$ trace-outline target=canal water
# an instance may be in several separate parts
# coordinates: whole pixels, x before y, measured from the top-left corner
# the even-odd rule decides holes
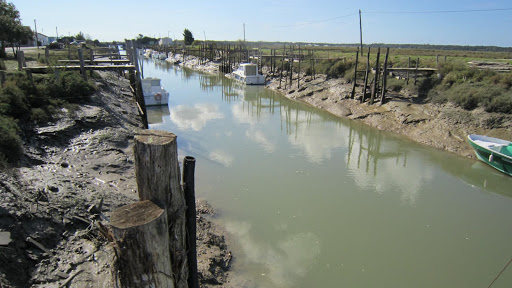
[[[162,61],[145,60],[144,77],[159,77],[170,95],[169,107],[149,108],[150,128],[171,131],[177,135],[180,159],[189,154],[196,158],[196,196],[210,202],[219,214],[214,220],[227,229],[230,248],[235,256],[232,287],[487,287],[512,257],[512,179],[476,161],[418,144],[357,122],[338,118],[317,109],[290,100],[262,87],[240,87],[225,77],[205,74],[171,66]],[[512,287],[512,264],[491,287]]]

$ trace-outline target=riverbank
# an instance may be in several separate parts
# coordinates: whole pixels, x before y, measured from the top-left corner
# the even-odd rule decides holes
[[[348,99],[352,89],[352,84],[343,79],[328,79],[325,75],[317,74],[315,78],[301,76],[302,78],[297,86],[297,74],[293,75],[294,82],[285,89],[284,80],[280,85],[279,77],[268,74],[265,66],[262,71],[266,77],[267,83],[266,87],[279,92],[286,97],[293,100],[303,102],[329,112],[339,117],[360,121],[377,129],[387,131],[401,135],[411,140],[461,155],[466,157],[475,158],[474,153],[466,140],[468,134],[479,134],[503,139],[512,140],[512,115],[496,113],[489,113],[480,108],[469,111],[464,110],[452,104],[437,104],[431,103],[407,91],[388,93],[384,105],[379,104],[369,105],[353,99]],[[210,61],[204,65],[200,65],[196,57],[189,56],[184,60],[181,55],[177,55],[167,60],[185,67],[210,73],[216,73],[218,65]],[[356,99],[362,95],[361,89],[359,86],[356,90]]]
[[[18,166],[0,174],[0,287],[114,287],[113,265],[115,257],[112,246],[107,240],[103,227],[107,227],[110,213],[118,207],[138,201],[134,171],[133,140],[135,133],[142,129],[141,121],[127,80],[114,73],[104,72],[101,79],[95,80],[98,90],[87,103],[78,105],[75,111],[62,111],[64,116],[57,122],[38,125],[31,123],[21,123],[24,155]],[[214,214],[213,209],[204,201],[197,201],[198,261],[200,287],[218,287],[228,283],[228,271],[232,257],[226,246],[223,231],[208,219]]]

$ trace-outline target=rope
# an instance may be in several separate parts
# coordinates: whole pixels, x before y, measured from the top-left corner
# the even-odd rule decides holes
[[[508,266],[508,265],[512,263],[512,257],[510,260],[504,267],[501,271],[495,278],[488,287],[489,288],[494,284],[494,283],[501,275],[506,269]]]

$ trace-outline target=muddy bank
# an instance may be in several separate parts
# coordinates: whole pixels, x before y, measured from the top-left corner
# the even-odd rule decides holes
[[[352,84],[343,79],[327,79],[326,75],[316,75],[315,80],[308,76],[302,79],[297,86],[297,73],[293,77],[293,84],[285,89],[284,78],[280,84],[278,75],[267,73],[268,68],[264,67],[263,72],[266,77],[267,83],[266,87],[279,92],[288,98],[306,103],[329,112],[339,117],[360,121],[370,126],[402,135],[414,141],[458,154],[466,157],[475,158],[474,153],[466,140],[468,134],[480,134],[503,139],[512,140],[512,115],[496,113],[489,113],[479,108],[472,111],[467,111],[450,104],[434,104],[413,94],[409,91],[388,92],[384,105],[377,104],[371,105],[365,103],[361,104],[359,100],[362,95],[361,87],[357,87],[355,99],[348,99],[352,90]],[[181,55],[176,56],[167,60],[179,65],[210,73],[218,73],[218,63],[209,62],[204,65],[199,65],[199,61],[194,57],[190,56],[184,61]]]
[[[133,151],[133,137],[142,127],[136,106],[126,80],[113,73],[101,73],[104,78],[96,83],[99,91],[85,104],[79,105],[77,112],[61,111],[67,115],[57,122],[38,125],[31,123],[22,124],[24,156],[18,167],[0,173],[0,260],[0,287],[113,287],[113,265],[115,257],[112,246],[105,237],[105,229],[108,225],[110,213],[118,207],[138,201],[135,179]],[[231,257],[224,240],[223,231],[208,220],[213,214],[213,210],[203,200],[197,203],[198,241],[198,264],[201,287],[216,287],[226,284]]]
[[[486,112],[482,109],[467,111],[450,104],[434,104],[404,90],[399,93],[388,93],[384,105],[376,104],[360,103],[359,99],[362,95],[361,87],[356,87],[355,99],[349,99],[352,89],[352,84],[347,82],[343,79],[326,79],[326,75],[317,75],[316,79],[307,78],[299,83],[301,88],[297,88],[296,80],[291,88],[284,89],[284,82],[279,89],[279,78],[271,79],[268,88],[281,92],[288,98],[303,102],[327,111],[337,116],[360,121],[375,128],[400,134],[414,141],[458,154],[464,156],[474,158],[474,152],[467,143],[467,134],[481,134],[504,139],[512,139],[512,115]]]

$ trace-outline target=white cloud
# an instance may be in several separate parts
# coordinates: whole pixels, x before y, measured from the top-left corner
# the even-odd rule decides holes
[[[171,109],[170,116],[171,121],[175,123],[180,129],[191,129],[195,131],[199,131],[205,126],[208,121],[216,119],[220,119],[225,118],[223,114],[219,112],[219,109],[217,105],[209,104],[197,104],[192,107],[192,106],[179,105]]]

